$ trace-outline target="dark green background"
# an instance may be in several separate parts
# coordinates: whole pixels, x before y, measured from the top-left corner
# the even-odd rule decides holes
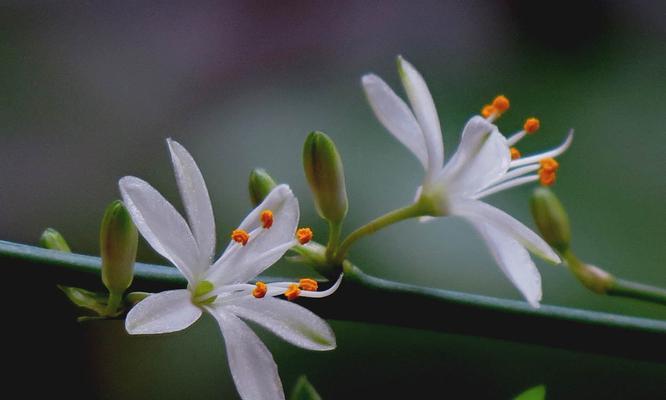
[[[208,183],[221,239],[228,234],[250,209],[245,188],[250,168],[264,166],[279,180],[290,184],[301,201],[302,223],[312,225],[321,240],[326,231],[316,216],[300,165],[301,144],[309,130],[324,130],[336,141],[345,163],[350,203],[347,230],[410,200],[423,175],[417,161],[378,124],[365,100],[359,84],[362,73],[376,72],[398,89],[395,55],[401,53],[423,73],[435,98],[444,132],[447,156],[453,153],[465,121],[496,94],[505,93],[512,101],[512,110],[497,123],[507,135],[519,128],[525,116],[541,117],[543,130],[519,144],[524,154],[556,146],[571,126],[577,130],[573,147],[560,159],[562,166],[555,189],[572,217],[575,248],[582,258],[625,278],[666,287],[664,149],[663,109],[666,102],[666,31],[662,22],[666,10],[654,2],[578,2],[574,5],[521,2],[341,2],[329,3],[187,2],[15,2],[0,7],[0,55],[2,94],[0,141],[0,239],[33,243],[47,225],[62,231],[75,251],[97,255],[98,224],[107,203],[118,197],[117,180],[128,173],[146,179],[177,204],[178,200],[164,138],[174,137],[192,152]],[[530,386],[545,382],[554,397],[648,398],[666,392],[665,366],[483,339],[333,321],[340,349],[326,354],[300,351],[266,334],[287,388],[304,372],[328,399],[368,392],[371,399],[386,390],[440,398],[464,387],[472,397],[507,398]],[[50,337],[41,343],[18,342],[34,364],[17,364],[16,378],[57,374],[62,391],[81,390],[103,398],[205,398],[234,396],[219,334],[210,320],[182,333],[161,337],[129,338],[115,321],[75,326],[72,311],[55,290],[24,300],[4,299],[23,326],[25,337]],[[374,275],[422,285],[518,299],[519,295],[493,263],[480,239],[464,220],[447,219],[424,225],[411,221],[390,228],[352,248],[353,261]],[[637,302],[598,297],[584,290],[564,269],[539,263],[543,278],[544,303],[663,319],[666,309]],[[529,186],[487,199],[533,227],[528,210]],[[301,275],[305,271],[286,263],[276,266],[276,273]],[[142,242],[139,259],[164,263]],[[72,374],[56,370],[59,364],[77,367]],[[59,361],[70,350],[76,358]],[[44,303],[60,311],[44,312]],[[5,284],[21,286],[9,276]]]

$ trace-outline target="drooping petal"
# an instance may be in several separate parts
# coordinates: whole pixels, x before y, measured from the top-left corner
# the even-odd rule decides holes
[[[336,347],[335,335],[329,325],[315,314],[303,307],[285,300],[281,300],[269,297],[257,298],[246,296],[223,306],[223,309],[243,318],[261,325],[283,339],[299,347],[311,350],[330,350]]]
[[[423,132],[428,153],[428,172],[433,174],[443,166],[444,158],[444,148],[440,124],[437,112],[432,97],[425,81],[421,75],[411,64],[401,57],[398,57],[398,67],[401,79],[416,118],[420,125]]]
[[[451,214],[461,216],[474,221],[480,221],[492,225],[493,228],[514,239],[536,255],[544,259],[553,263],[558,263],[561,261],[559,256],[555,253],[549,245],[535,233],[520,222],[506,213],[492,206],[480,201],[468,199],[466,200],[456,200],[450,204],[450,210]]]
[[[220,285],[246,282],[260,273],[280,259],[285,252],[294,244],[294,236],[298,225],[299,213],[298,201],[287,185],[279,185],[271,191],[264,201],[259,205],[244,219],[239,228],[252,233],[248,243],[243,247],[233,241],[226,251],[211,269],[211,274],[208,279]],[[267,229],[262,229],[260,215],[265,210],[271,210],[273,214],[273,225]]]
[[[461,141],[455,153],[446,165],[437,179],[446,187],[449,192],[455,192],[463,195],[468,193],[481,184],[506,171],[510,157],[509,149],[506,145],[506,141],[496,127],[485,119],[479,116],[474,116],[467,123],[463,130]],[[480,175],[472,176],[472,169]],[[466,181],[471,177],[471,182]],[[487,172],[484,168],[488,168]]]
[[[252,330],[236,316],[219,308],[208,308],[217,321],[224,338],[228,361],[230,370],[240,397],[245,400],[275,400],[284,399],[284,394],[281,382],[278,374],[277,367],[270,352]]]
[[[198,245],[201,255],[201,259],[207,260],[210,265],[215,249],[216,239],[214,217],[208,191],[201,173],[193,158],[182,145],[175,141],[167,139],[177,183],[192,233]]]
[[[183,330],[198,320],[202,313],[201,309],[193,304],[191,300],[192,293],[188,290],[182,289],[180,290],[167,291],[151,295],[140,302],[131,309],[126,318],[125,325],[127,332],[131,334],[157,334],[173,332]]]
[[[532,307],[539,307],[539,303],[542,297],[541,278],[538,270],[529,255],[526,249],[517,241],[491,225],[478,218],[468,218],[484,239],[490,252],[504,273],[525,298]]]
[[[189,227],[183,218],[167,200],[145,181],[135,177],[127,176],[120,180],[119,185],[123,201],[131,215],[133,221],[143,236],[153,249],[173,263],[191,283],[195,282],[195,278],[204,268],[206,263],[201,260],[198,247]]]
[[[428,170],[428,156],[425,139],[422,130],[412,112],[404,101],[380,78],[373,74],[369,74],[362,77],[362,83],[369,102],[376,116],[389,132],[411,151],[418,159],[421,163],[424,169]]]

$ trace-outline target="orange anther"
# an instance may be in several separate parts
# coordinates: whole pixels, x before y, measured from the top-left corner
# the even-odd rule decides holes
[[[298,285],[300,289],[308,291],[317,291],[318,289],[318,282],[315,280],[308,278],[304,278],[299,280],[299,284]]]
[[[312,240],[313,236],[313,231],[309,228],[306,227],[304,228],[297,229],[296,236],[300,244],[305,244]]]
[[[284,294],[287,299],[287,300],[291,301],[295,299],[299,296],[301,291],[298,286],[298,284],[291,284],[288,288],[284,293]]]
[[[510,151],[511,160],[515,160],[520,158],[521,157],[521,153],[520,152],[517,148],[511,146]]]
[[[253,289],[252,294],[255,298],[262,298],[266,295],[267,291],[267,285],[263,282],[259,281],[257,282],[256,283],[256,287]]]
[[[497,112],[502,113],[509,109],[510,105],[509,99],[503,95],[499,95],[493,100],[492,105],[496,110]]]
[[[249,239],[249,234],[245,231],[241,229],[235,229],[231,234],[231,239],[236,242],[244,246],[248,243]]]
[[[268,229],[272,226],[273,222],[273,214],[271,210],[265,210],[261,213],[260,217],[261,223],[262,221],[263,228]]]
[[[559,164],[555,159],[551,158],[546,158],[541,160],[540,159],[540,163],[541,171],[550,172],[554,172],[558,170],[559,168]]]
[[[554,184],[556,180],[556,172],[552,171],[539,170],[539,176],[541,184],[545,186],[550,186]]]
[[[481,111],[481,115],[485,118],[487,118],[489,117],[496,112],[496,108],[489,104],[488,104],[484,106]]]
[[[528,118],[525,122],[523,128],[526,133],[531,134],[536,132],[540,127],[540,123],[539,119],[535,118]]]

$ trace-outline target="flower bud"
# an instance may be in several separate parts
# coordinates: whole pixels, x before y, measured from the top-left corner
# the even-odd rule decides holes
[[[138,232],[128,212],[121,201],[116,200],[107,207],[102,221],[100,233],[100,249],[102,261],[102,281],[111,294],[121,295],[129,287],[132,281],[138,241]]]
[[[56,250],[70,253],[71,249],[64,238],[59,232],[52,228],[47,228],[42,234],[40,238],[39,242],[41,246],[47,249]]]
[[[256,168],[251,171],[249,178],[249,188],[250,198],[253,206],[259,205],[276,185],[275,181],[271,177],[263,168]]]
[[[566,252],[569,247],[571,237],[569,220],[564,208],[554,193],[548,187],[539,187],[534,190],[531,200],[531,211],[535,222],[544,240],[551,246],[562,253]]]
[[[320,216],[334,223],[340,223],[346,215],[348,208],[348,204],[343,167],[341,159],[333,141],[324,133],[315,131],[310,133],[306,139],[303,151],[303,158],[305,174],[315,198],[315,205]]]

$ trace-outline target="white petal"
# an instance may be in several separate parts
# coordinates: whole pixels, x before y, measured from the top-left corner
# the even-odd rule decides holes
[[[538,270],[531,259],[526,249],[517,241],[491,225],[480,220],[481,219],[469,219],[484,239],[488,247],[490,252],[504,273],[530,304],[532,307],[539,307],[539,302],[542,297],[541,278]]]
[[[183,330],[198,320],[202,313],[201,309],[193,304],[191,300],[192,293],[188,290],[182,289],[180,290],[167,291],[151,295],[140,302],[131,309],[126,318],[125,324],[127,332],[131,334],[156,334],[173,332]]]
[[[428,153],[428,171],[434,173],[440,169],[443,165],[444,159],[444,149],[440,124],[436,108],[426,83],[420,73],[408,62],[401,57],[398,57],[398,68],[402,82],[417,120],[419,123],[423,132]]]
[[[559,257],[546,242],[535,233],[520,222],[506,213],[498,209],[483,202],[475,200],[459,200],[452,203],[450,210],[452,214],[461,216],[476,221],[482,221],[489,224],[494,228],[508,236],[516,240],[536,255],[550,262],[557,263],[561,261]]]
[[[134,223],[143,236],[153,249],[173,263],[190,282],[195,282],[197,276],[204,268],[206,263],[201,261],[198,247],[187,223],[171,204],[146,182],[136,177],[127,176],[120,180],[119,185],[123,201],[131,215]]]
[[[331,328],[324,320],[305,308],[291,302],[270,297],[258,298],[247,296],[224,305],[224,310],[229,311],[238,316],[261,325],[283,339],[299,347],[311,350],[333,350],[336,346],[335,336]]]
[[[201,259],[211,262],[215,249],[216,236],[213,212],[208,191],[200,171],[192,157],[182,145],[175,141],[167,139],[176,179],[191,230],[201,253]]]
[[[376,116],[389,132],[411,151],[418,159],[421,163],[424,169],[428,170],[428,157],[426,145],[422,130],[412,112],[402,99],[396,95],[394,91],[380,78],[373,74],[369,74],[362,77],[362,83],[369,102]]]
[[[572,143],[574,135],[573,129],[571,129],[568,134],[565,140],[562,144],[555,148],[545,152],[538,154],[530,156],[520,158],[511,162],[511,168],[538,162],[543,159],[548,158],[553,158],[558,156],[565,152],[569,148]]]
[[[278,374],[277,367],[270,352],[252,330],[236,316],[219,308],[208,308],[218,322],[224,338],[228,361],[230,370],[240,397],[245,400],[275,400],[284,399],[284,394],[281,382]]]
[[[502,176],[508,168],[510,163],[510,152],[503,135],[498,131],[496,126],[479,116],[475,116],[470,119],[463,130],[461,141],[457,150],[445,167],[438,179],[447,189],[450,193],[454,193],[462,196],[472,194]]]
[[[232,241],[226,251],[211,269],[209,279],[220,285],[235,283],[243,283],[253,278],[280,259],[285,252],[294,244],[294,236],[298,225],[299,215],[298,201],[287,185],[279,185],[271,191],[264,201],[249,214],[241,224],[239,228],[252,233],[248,245],[242,246]],[[271,210],[273,214],[273,225],[268,229],[261,228],[260,214],[265,210]]]

